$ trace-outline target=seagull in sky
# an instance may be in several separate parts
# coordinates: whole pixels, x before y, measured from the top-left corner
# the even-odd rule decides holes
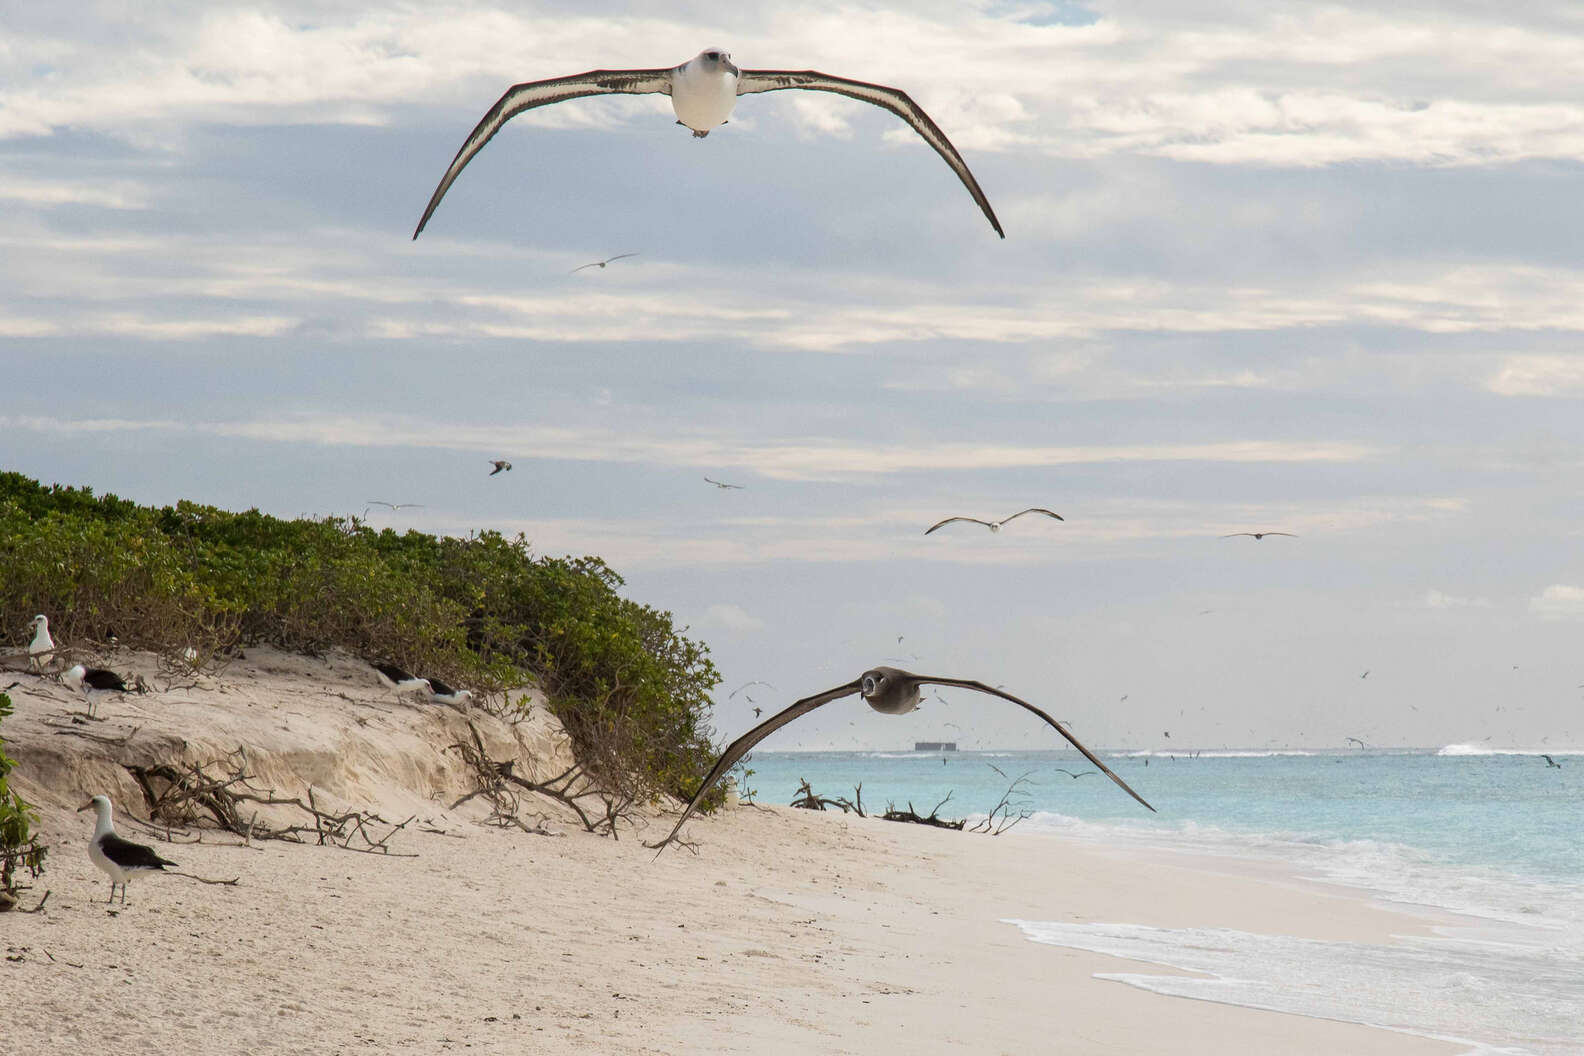
[[[851,682],[800,700],[751,729],[729,744],[703,781],[669,835],[650,847],[661,850],[672,841],[713,785],[762,740],[794,720],[829,702],[857,693],[876,711],[886,714],[902,715],[914,711],[919,705],[920,687],[927,683],[971,689],[1012,702],[1035,714],[1055,729],[1093,765],[1106,774],[1121,788],[1152,813],[1155,809],[1076,739],[1063,725],[1038,707],[979,681],[932,676],[921,676],[895,668],[882,666],[871,669]]]
[[[1229,538],[1241,536],[1248,536],[1260,540],[1267,536],[1275,536],[1298,537],[1293,533],[1274,531],[1266,531],[1262,532],[1241,532],[1231,533],[1221,536],[1221,538]]]
[[[1066,769],[1058,767],[1054,768],[1055,772],[1060,772],[1066,774],[1075,780],[1085,776],[1093,776],[1096,771],[1091,771],[1073,772]]]
[[[938,126],[906,93],[895,88],[808,71],[744,70],[734,64],[728,51],[710,47],[686,63],[668,69],[600,70],[514,85],[486,113],[458,151],[433,194],[412,238],[418,238],[446,193],[468,163],[511,118],[524,111],[582,97],[613,94],[661,94],[670,96],[677,123],[691,130],[695,138],[704,138],[714,128],[727,122],[739,95],[794,89],[829,92],[885,108],[906,122],[944,159],[965,186],[999,236],[1006,237],[990,205],[963,159]]]
[[[487,476],[493,476],[505,471],[510,471],[512,468],[512,463],[505,460],[491,460],[490,463],[494,468]]]
[[[423,504],[405,503],[392,503],[379,500],[367,500],[365,511],[371,506],[377,505],[386,507],[393,511],[397,511],[407,508],[423,508]]]
[[[574,274],[582,270],[593,267],[597,267],[601,269],[606,268],[608,264],[614,261],[631,257],[638,255],[636,252],[620,254],[604,260],[585,264],[573,269],[569,274]]]
[[[702,478],[707,482],[722,490],[743,490],[744,486],[721,482],[705,476]]]
[[[1031,513],[1041,514],[1059,521],[1064,520],[1059,514],[1044,508],[1028,508],[998,521],[987,521],[965,516],[955,516],[939,521],[923,533],[927,535],[948,524],[959,521],[978,524],[988,527],[992,533],[998,533],[1003,525],[1018,517]]]

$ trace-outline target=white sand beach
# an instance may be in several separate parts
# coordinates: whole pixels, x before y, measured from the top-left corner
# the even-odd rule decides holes
[[[566,811],[545,803],[556,837],[485,826],[480,801],[445,809],[469,782],[450,744],[467,727],[459,712],[396,699],[352,660],[317,661],[250,650],[248,658],[193,688],[105,703],[95,733],[139,732],[122,747],[84,740],[51,726],[82,706],[62,688],[31,678],[11,691],[18,713],[3,726],[20,791],[41,805],[50,869],[22,899],[25,908],[50,891],[44,912],[0,914],[8,1052],[61,1054],[103,1050],[107,1034],[123,1052],[838,1053],[1456,1053],[1461,1046],[1366,1027],[1153,994],[1093,976],[1136,964],[1030,941],[1006,919],[1126,922],[1372,942],[1424,932],[1426,922],[1375,907],[1359,895],[1223,860],[1133,849],[1115,852],[1051,836],[983,836],[782,807],[739,806],[689,823],[697,854],[674,846],[658,857],[640,844],[669,827],[664,813],[617,840],[584,833]],[[413,823],[391,840],[392,856],[207,833],[202,843],[156,845],[186,873],[239,881],[222,887],[171,875],[135,878],[125,906],[105,904],[110,885],[85,854],[92,816],[73,812],[92,792],[112,795],[123,835],[156,843],[135,821],[141,796],[118,761],[165,750],[198,761],[241,743],[262,775],[285,793],[311,779],[319,796]],[[565,757],[552,721],[540,709],[518,730],[473,713],[497,760],[511,755],[543,775]]]

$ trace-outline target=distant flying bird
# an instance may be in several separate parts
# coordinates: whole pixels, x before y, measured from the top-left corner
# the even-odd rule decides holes
[[[1552,757],[1548,754],[1542,753],[1541,757],[1545,759],[1548,765],[1548,768],[1560,768],[1560,764],[1556,763]]]
[[[722,490],[743,490],[744,486],[721,482],[706,476],[702,478],[707,482]]]
[[[1344,743],[1351,742],[1357,745],[1359,749],[1363,749],[1367,747],[1365,743],[1361,739],[1354,737],[1345,737]]]
[[[1243,536],[1248,536],[1260,540],[1267,536],[1275,536],[1298,537],[1293,533],[1274,531],[1267,531],[1263,532],[1241,532],[1231,533],[1221,536],[1221,538],[1229,538]]]
[[[597,267],[603,269],[610,263],[614,261],[631,257],[638,255],[637,252],[620,254],[602,261],[593,262],[585,264],[573,269],[569,274],[573,274],[586,268]]]
[[[1028,508],[998,521],[987,521],[965,516],[955,516],[939,521],[924,532],[925,536],[946,525],[955,522],[965,522],[978,524],[988,527],[992,533],[998,533],[1005,524],[1025,514],[1032,513],[1041,514],[1059,521],[1064,520],[1059,514],[1044,508]]]
[[[48,617],[42,613],[33,618],[30,625],[35,633],[28,647],[29,669],[34,672],[41,670],[47,657],[52,659],[56,647],[48,629]]]
[[[757,706],[752,708],[755,718],[759,717],[762,713],[762,708]]]
[[[749,687],[755,685],[762,685],[775,690],[776,687],[762,680],[751,680],[738,687],[728,695],[728,699],[734,698],[737,694],[742,692]]]
[[[513,116],[528,110],[582,97],[611,94],[669,94],[677,121],[700,139],[727,121],[740,95],[794,89],[834,93],[884,108],[908,123],[952,168],[1000,237],[1005,235],[989,203],[963,159],[934,121],[905,93],[894,88],[807,71],[742,70],[732,63],[729,52],[711,47],[685,63],[669,69],[593,70],[580,74],[517,84],[506,91],[468,136],[447,169],[428,204],[412,238],[417,238],[464,167]]]
[[[127,882],[135,874],[158,871],[177,863],[163,859],[150,847],[129,841],[119,836],[114,829],[111,804],[107,796],[95,795],[90,801],[79,808],[78,812],[94,809],[97,819],[95,829],[88,846],[89,859],[111,879],[110,901],[114,900],[116,887],[121,886],[121,902],[125,904]]]
[[[1367,679],[1370,673],[1370,669],[1368,669],[1360,675],[1361,679]]]
[[[117,694],[124,694],[131,691],[120,675],[106,669],[88,668],[81,664],[76,664],[61,676],[62,681],[83,694],[90,717],[95,714],[98,700],[102,697]]]
[[[510,471],[512,468],[512,463],[505,460],[491,460],[490,463],[494,468],[487,476],[493,476],[505,471]]]
[[[1066,729],[1046,712],[1023,700],[978,681],[931,676],[922,676],[891,667],[878,667],[869,670],[853,681],[796,702],[731,742],[706,776],[669,835],[658,843],[648,845],[661,850],[672,841],[713,785],[762,740],[794,720],[830,702],[857,692],[872,709],[884,714],[901,715],[914,711],[919,705],[920,687],[927,683],[971,689],[1012,702],[1035,714],[1055,729],[1092,764],[1107,775],[1135,800],[1153,812],[1154,808],[1086,748]]]
[[[394,512],[407,508],[423,508],[423,504],[405,503],[392,503],[379,500],[366,500],[365,513],[366,514],[370,506],[378,505],[387,507]]]
[[[1056,772],[1060,772],[1066,774],[1075,780],[1084,776],[1093,776],[1096,771],[1073,772],[1059,767],[1053,768]]]

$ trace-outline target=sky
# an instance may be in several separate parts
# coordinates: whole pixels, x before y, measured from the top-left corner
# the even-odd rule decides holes
[[[422,507],[366,514],[376,528],[524,533],[539,554],[599,554],[626,579],[628,597],[665,609],[709,646],[723,677],[712,722],[723,741],[773,710],[884,664],[1000,685],[1066,720],[1087,744],[1123,748],[1463,744],[1584,747],[1584,17],[1577,3],[1002,2],[643,4],[537,3],[204,3],[26,5],[7,13],[0,65],[0,468],[160,505],[183,499],[286,516],[362,513],[372,499]],[[582,99],[518,116],[465,169],[417,242],[410,235],[446,165],[476,122],[510,84],[601,68],[667,67],[722,46],[743,68],[810,69],[903,88],[935,118],[975,173],[1008,234],[999,240],[948,167],[892,114],[820,92],[750,95],[706,140],[690,137],[661,96]],[[894,748],[941,738],[981,748],[1055,747],[1055,732],[997,699],[950,690],[904,719],[873,714],[854,698],[825,707],[764,742],[767,748]],[[1034,505],[1066,519],[1023,517],[995,536],[972,524],[922,532],[951,514],[997,519]],[[1270,529],[1298,537],[1220,537]]]

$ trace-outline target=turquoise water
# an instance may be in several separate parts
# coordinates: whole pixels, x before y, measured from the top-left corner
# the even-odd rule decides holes
[[[910,804],[923,815],[951,795],[938,812],[943,818],[979,817],[996,805],[1014,779],[1023,778],[1010,804],[1028,816],[1011,831],[1021,838],[1052,834],[1110,845],[1151,846],[1278,862],[1307,877],[1359,889],[1373,899],[1455,921],[1429,938],[1367,946],[1198,929],[1155,929],[1124,921],[1082,924],[1016,920],[1028,938],[1201,973],[1198,977],[1119,973],[1105,977],[1157,992],[1367,1024],[1463,1042],[1472,1053],[1584,1054],[1584,749],[1550,751],[1560,768],[1550,767],[1537,751],[1453,745],[1418,751],[1269,752],[1263,750],[1100,754],[1159,812],[1151,815],[1099,773],[1070,777],[1094,769],[1073,752],[755,752],[743,782],[761,802],[788,803],[805,777],[820,796],[853,798],[859,782],[867,812]]]

